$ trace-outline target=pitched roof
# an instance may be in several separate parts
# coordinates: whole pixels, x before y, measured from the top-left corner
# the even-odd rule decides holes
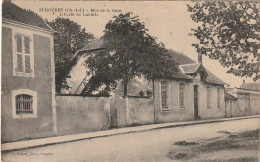
[[[250,90],[260,91],[260,83],[242,83],[242,86],[241,84],[240,88]]]
[[[193,64],[189,64],[179,65],[180,69],[186,74],[191,74],[196,73],[199,68],[201,65],[200,63],[191,63]]]
[[[228,100],[237,100],[238,98],[234,96],[229,93],[225,92],[225,99]]]
[[[103,40],[100,38],[96,38],[98,39],[95,39],[92,41],[88,43],[82,48],[76,51],[71,60],[76,60],[74,59],[79,58],[80,55],[88,51],[100,50],[104,48],[102,48],[103,44]]]
[[[82,48],[81,47],[80,51],[85,51],[98,49],[102,48],[104,41],[103,43],[103,39],[99,38],[96,39],[91,42],[87,44]]]
[[[205,68],[206,71],[208,75],[205,80],[206,82],[211,83],[223,85],[229,85],[229,84],[225,82],[220,79],[215,75],[207,69]]]
[[[185,64],[189,64],[196,63],[196,62],[187,56],[183,54],[172,50],[168,50],[168,53],[172,55],[176,63],[181,64],[179,65]]]
[[[193,60],[187,56],[183,54],[174,51],[170,51],[170,55],[171,53],[176,63],[180,64],[180,68],[184,73],[189,74],[195,73],[201,65],[200,63],[197,63]],[[207,69],[202,65],[203,67],[206,71],[208,75],[205,80],[206,82],[211,83],[223,85],[228,85],[228,84],[220,79]]]
[[[35,13],[34,12],[23,9],[14,4],[9,1],[3,1],[2,6],[2,16],[5,20],[6,19],[22,23],[29,25],[30,25],[46,29],[51,30],[53,29],[48,25],[45,22],[42,18]]]

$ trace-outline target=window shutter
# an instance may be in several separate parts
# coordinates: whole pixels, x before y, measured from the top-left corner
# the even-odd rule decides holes
[[[30,54],[30,38],[28,37],[24,37],[24,44],[25,54]]]
[[[30,57],[31,56],[27,55],[25,57],[25,73],[31,73],[31,68]]]
[[[17,72],[23,72],[23,63],[22,54],[17,54]]]
[[[23,53],[22,52],[22,36],[21,35],[17,35],[16,37],[17,43],[17,52]]]

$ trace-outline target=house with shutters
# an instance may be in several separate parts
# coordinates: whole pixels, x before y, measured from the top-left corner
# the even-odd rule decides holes
[[[55,94],[54,51],[53,36],[54,32],[51,27],[46,24],[43,19],[33,12],[21,8],[9,1],[3,1],[2,6],[2,53],[1,57],[2,63],[1,80],[2,86],[1,115],[2,130],[1,128],[2,142],[6,142],[45,137],[55,135],[56,131],[55,117],[56,113],[55,106]]]

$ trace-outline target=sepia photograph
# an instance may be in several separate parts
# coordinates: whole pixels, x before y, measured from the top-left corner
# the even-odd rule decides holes
[[[259,143],[260,105],[260,2],[256,1],[76,1],[39,0],[35,1],[9,0],[2,0],[1,43],[1,161],[6,162],[170,162],[258,162],[260,157]]]

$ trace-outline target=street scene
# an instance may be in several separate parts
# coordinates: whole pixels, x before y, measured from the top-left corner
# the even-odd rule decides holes
[[[258,161],[260,102],[260,61],[259,2],[241,1],[234,2],[210,1],[193,2],[189,1],[161,1],[157,2],[141,1],[63,1],[34,1],[2,0],[1,93],[1,148],[3,161],[201,161],[209,162],[226,161]]]
[[[148,131],[132,133],[84,140],[79,141],[53,145],[25,150],[2,153],[3,161],[17,161],[21,162],[26,161],[37,161],[41,162],[50,161],[62,161],[66,162],[73,161],[194,161],[208,161],[257,161],[259,140],[258,138],[259,134],[252,133],[252,136],[241,139],[246,143],[238,142],[239,137],[235,137],[237,134],[245,132],[256,131],[259,127],[259,118],[247,119],[205,124],[168,128],[156,129]],[[184,141],[191,145],[176,145],[177,142],[181,142]],[[197,151],[192,153],[189,147],[195,147]],[[233,140],[231,145],[227,139],[235,138],[235,143]],[[178,157],[178,155],[185,155],[182,157]],[[193,146],[191,142],[196,143]],[[218,142],[218,144],[210,145]],[[198,151],[199,147],[202,151]]]

